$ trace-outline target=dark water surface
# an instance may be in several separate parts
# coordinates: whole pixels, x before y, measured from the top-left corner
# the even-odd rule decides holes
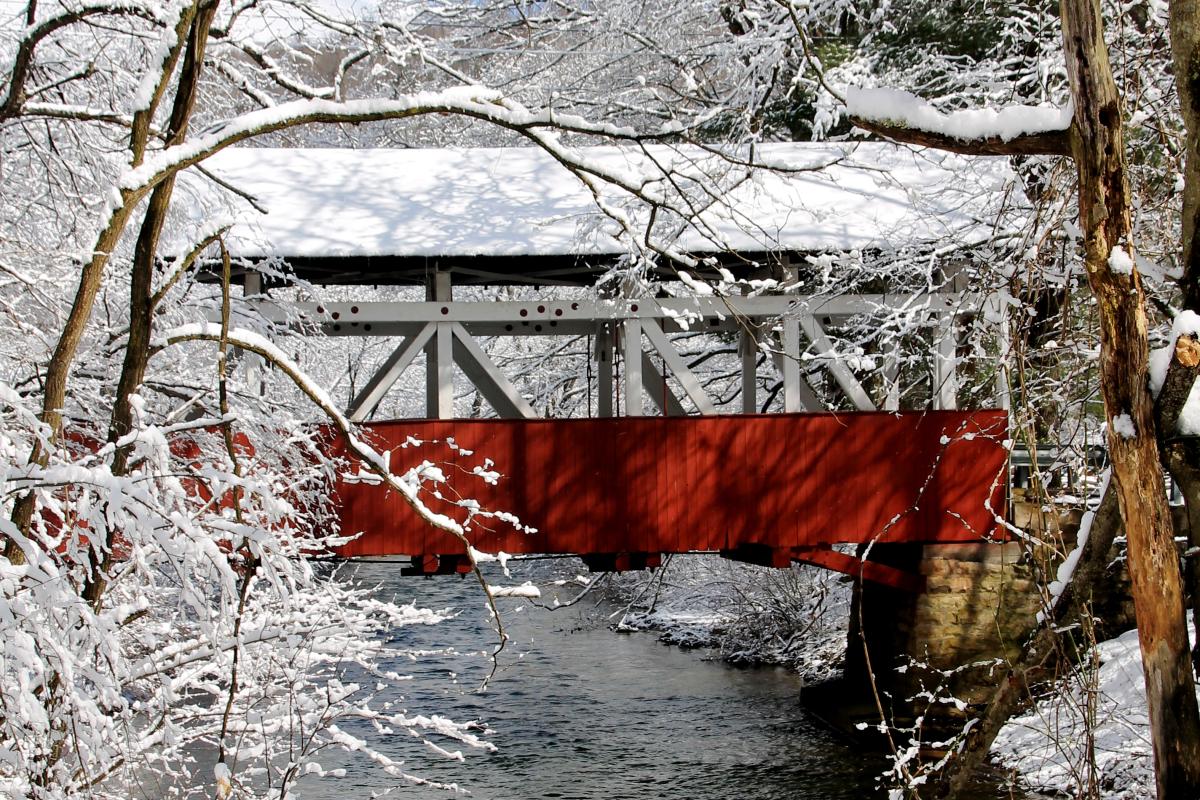
[[[407,648],[456,651],[396,664],[397,671],[415,676],[394,699],[411,713],[440,714],[459,721],[477,719],[492,729],[489,738],[499,749],[493,754],[440,741],[451,750],[464,749],[465,764],[423,755],[415,739],[402,738],[388,756],[407,759],[403,769],[429,779],[457,783],[481,800],[560,798],[576,800],[635,800],[654,798],[688,800],[828,800],[877,796],[874,779],[885,768],[878,755],[863,755],[825,729],[800,706],[801,680],[783,668],[734,668],[657,642],[651,634],[617,634],[606,627],[607,617],[592,601],[554,611],[535,609],[517,599],[500,600],[511,641],[501,658],[502,667],[484,694],[475,691],[491,666],[485,654],[495,643],[477,583],[455,577],[401,578],[398,564],[358,564],[356,578],[380,586],[378,594],[431,607],[462,609],[456,620],[398,631],[396,643]],[[443,792],[405,787],[367,762],[347,762],[348,776],[334,780],[305,779],[295,795],[308,800],[368,797],[391,788],[395,796],[450,797]],[[509,584],[546,579],[549,565],[515,565]],[[561,597],[569,598],[578,588],[566,587]],[[324,768],[338,766],[327,758],[321,758]]]

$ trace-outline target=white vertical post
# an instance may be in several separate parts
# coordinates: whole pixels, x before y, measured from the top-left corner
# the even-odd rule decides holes
[[[626,404],[626,416],[644,416],[644,400],[642,370],[641,320],[635,317],[623,320],[624,377]]]
[[[757,340],[754,332],[745,327],[740,331],[739,346],[739,352],[741,359],[741,369],[742,413],[752,414],[757,412],[757,375],[756,364],[758,355]]]
[[[596,364],[597,376],[597,417],[613,417],[614,377],[614,347],[612,327],[606,323],[597,324],[595,350],[594,356]]]
[[[956,366],[957,354],[957,340],[954,313],[946,313],[939,316],[936,332],[937,339],[934,364],[933,377],[935,384],[933,388],[933,408],[948,410],[956,408],[957,386]]]
[[[451,321],[434,323],[434,334],[426,348],[426,418],[448,419],[453,417],[453,330]],[[428,300],[449,303],[452,299],[451,273],[440,271],[434,272],[427,287]]]
[[[243,278],[243,297],[247,298],[256,295],[260,295],[264,293],[262,275],[256,271],[249,271],[244,273]]]
[[[804,410],[800,386],[801,379],[800,368],[800,320],[795,314],[784,315],[781,321],[782,329],[781,341],[782,347],[782,357],[781,362],[784,392],[784,411],[790,413],[799,412]]]
[[[247,382],[247,388],[250,393],[261,397],[265,395],[266,389],[266,377],[264,373],[267,366],[265,359],[255,353],[246,353],[242,351],[241,356],[241,362]],[[243,299],[265,294],[262,276],[258,271],[248,271],[243,274]]]

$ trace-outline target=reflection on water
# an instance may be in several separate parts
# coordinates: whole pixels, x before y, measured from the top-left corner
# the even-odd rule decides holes
[[[503,664],[485,694],[474,692],[491,665],[485,654],[495,642],[477,583],[452,577],[400,578],[398,564],[357,564],[356,579],[379,585],[380,594],[439,608],[451,606],[463,610],[455,621],[397,631],[397,643],[405,647],[452,651],[395,667],[414,676],[399,704],[413,713],[439,713],[457,720],[477,719],[489,726],[498,752],[467,751],[465,764],[440,760],[406,761],[404,768],[423,777],[460,784],[481,800],[559,798],[581,800],[636,800],[643,798],[702,800],[798,798],[817,800],[867,797],[884,765],[878,757],[859,754],[812,719],[800,706],[801,681],[786,670],[733,668],[663,644],[646,634],[616,634],[604,627],[605,617],[589,603],[551,612],[529,607],[517,599],[500,600],[511,641],[501,658]],[[408,796],[440,792],[404,787],[369,764],[348,761],[345,779],[305,779],[294,796],[314,800],[368,797],[389,789]],[[516,564],[511,583],[522,582],[534,568],[547,578],[548,564]],[[404,741],[391,756],[411,759],[414,749]],[[326,769],[338,765],[323,757]]]

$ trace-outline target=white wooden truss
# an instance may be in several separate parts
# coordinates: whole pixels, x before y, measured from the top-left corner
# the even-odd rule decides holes
[[[741,365],[741,413],[757,412],[758,356],[767,351],[781,380],[784,411],[793,412],[827,410],[805,376],[815,367],[825,370],[854,409],[874,410],[878,407],[828,335],[826,326],[859,315],[892,308],[922,315],[935,326],[932,408],[955,408],[957,391],[956,359],[961,316],[975,317],[995,302],[991,298],[966,292],[818,297],[782,295],[745,297],[648,298],[506,301],[452,301],[448,281],[439,274],[428,290],[429,301],[308,303],[297,306],[305,325],[317,325],[329,336],[400,337],[399,344],[351,401],[347,415],[356,422],[370,418],[390,389],[423,352],[426,358],[426,418],[452,418],[455,366],[502,418],[533,418],[536,411],[480,345],[479,338],[502,336],[592,336],[595,342],[593,357],[600,417],[616,413],[615,393],[624,396],[625,415],[645,415],[648,399],[659,414],[686,414],[683,398],[699,414],[724,413],[674,346],[669,335],[686,329],[738,334]],[[884,354],[883,376],[888,386],[882,409],[898,410],[900,399],[897,360],[893,354]],[[624,359],[618,388],[614,366],[617,358]],[[997,386],[997,403],[1006,406],[1004,386]]]

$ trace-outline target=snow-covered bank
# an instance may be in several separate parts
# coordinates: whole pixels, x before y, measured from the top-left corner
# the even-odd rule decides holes
[[[1088,749],[1095,748],[1095,780],[1105,800],[1138,800],[1155,795],[1151,744],[1143,672],[1136,629],[1096,646],[1095,656],[1100,666],[1090,680],[1072,680],[1069,690],[1056,691],[1025,714],[1009,721],[994,743],[993,754],[999,763],[1018,772],[1023,783],[1036,791],[1074,796],[1079,786],[1088,786]]]
[[[812,569],[772,570],[702,556],[678,557],[658,574],[625,574],[613,583],[613,598],[627,607],[619,619],[618,629],[657,631],[662,641],[679,646],[713,648],[715,657],[736,663],[786,664],[813,682],[839,675],[845,651],[850,588],[837,575]],[[1142,670],[1136,630],[1097,645],[1093,662],[1081,666],[1074,678],[1054,686],[1040,703],[1005,726],[993,747],[993,759],[1028,790],[1051,796],[1074,796],[1089,783],[1089,750],[1094,750],[1095,784],[1104,800],[1137,800],[1154,795],[1154,775]]]
[[[813,683],[839,675],[845,650],[850,588],[836,574],[815,568],[798,566],[785,570],[742,564],[711,556],[676,556],[656,573],[627,573],[613,583],[613,599],[625,608],[618,621],[619,630],[646,630],[659,632],[661,641],[678,646],[712,648],[720,658],[733,663],[786,665]]]

